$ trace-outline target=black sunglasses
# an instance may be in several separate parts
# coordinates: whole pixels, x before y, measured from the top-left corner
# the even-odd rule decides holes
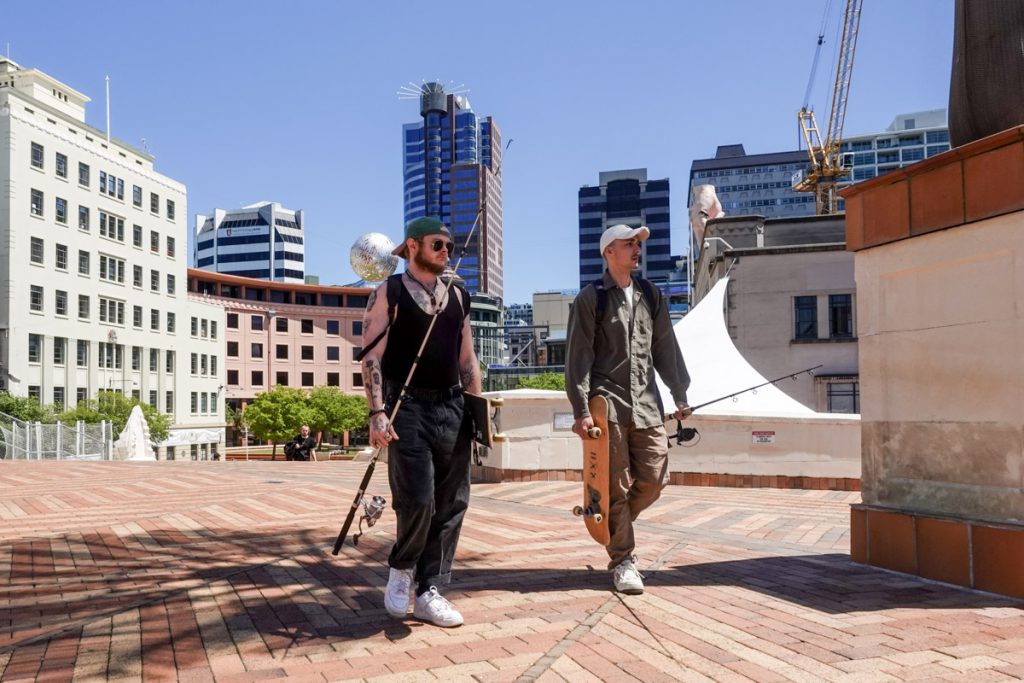
[[[442,250],[442,248],[446,248],[449,254],[453,254],[455,246],[453,242],[440,239],[435,239],[429,244],[434,252],[438,252]]]

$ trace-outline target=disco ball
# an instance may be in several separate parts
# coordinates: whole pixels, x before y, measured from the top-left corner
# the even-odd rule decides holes
[[[350,252],[350,261],[353,271],[362,279],[369,282],[379,282],[385,280],[394,273],[397,268],[399,258],[391,254],[396,245],[389,237],[380,233],[369,233],[358,238],[353,245]]]

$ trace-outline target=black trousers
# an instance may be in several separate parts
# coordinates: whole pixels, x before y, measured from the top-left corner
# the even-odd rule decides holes
[[[398,569],[416,568],[414,577],[420,589],[449,583],[452,564],[470,494],[471,422],[463,407],[463,398],[461,394],[440,400],[430,400],[409,396],[403,401],[393,425],[399,439],[389,446],[388,467],[393,506],[397,519],[397,538],[389,558],[389,566]]]

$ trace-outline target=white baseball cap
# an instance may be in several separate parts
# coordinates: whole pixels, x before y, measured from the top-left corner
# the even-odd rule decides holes
[[[650,235],[649,229],[645,226],[641,226],[636,228],[632,228],[624,224],[617,224],[606,229],[602,234],[600,241],[600,253],[603,257],[606,248],[615,240],[637,238],[639,242],[646,240]]]

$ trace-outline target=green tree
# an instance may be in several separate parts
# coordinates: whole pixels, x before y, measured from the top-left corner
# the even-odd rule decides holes
[[[365,397],[345,394],[338,387],[328,386],[320,386],[311,390],[308,401],[307,421],[313,431],[320,432],[329,431],[335,434],[358,429],[366,425],[368,417],[368,405]]]
[[[52,421],[53,415],[51,408],[40,404],[36,398],[12,396],[4,390],[0,395],[0,413],[4,413],[14,418],[27,422],[33,422],[37,421],[48,422]]]
[[[284,386],[277,386],[273,389],[259,394],[244,411],[244,419],[251,432],[260,440],[270,440],[273,446],[272,453],[272,460],[276,460],[276,448],[278,443],[286,441],[293,437],[307,420],[310,412],[308,407],[306,391]]]
[[[88,423],[97,423],[103,420],[109,420],[112,424],[112,432],[115,438],[123,431],[132,410],[136,405],[140,407],[149,428],[151,441],[155,443],[163,441],[168,437],[171,420],[169,415],[161,413],[155,408],[134,398],[129,398],[117,391],[99,391],[96,399],[81,401],[72,409],[57,415],[57,419],[66,423],[73,423],[79,420]]]
[[[546,372],[520,379],[517,388],[540,389],[548,390],[565,391],[565,379],[562,373]]]

